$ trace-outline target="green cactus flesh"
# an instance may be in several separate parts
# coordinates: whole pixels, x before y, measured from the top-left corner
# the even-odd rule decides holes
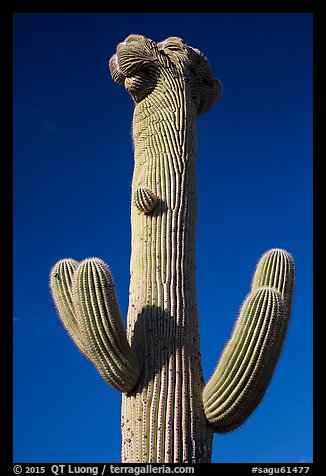
[[[52,295],[62,320],[66,328],[79,348],[94,364],[106,381],[119,391],[127,392],[133,388],[139,379],[139,367],[138,360],[127,341],[123,322],[115,294],[113,281],[109,270],[104,262],[97,258],[85,260],[78,264],[72,260],[62,260],[55,265],[51,273],[51,281]],[[71,269],[75,271],[72,277]],[[66,270],[70,271],[69,275]]]
[[[196,298],[196,223],[197,209],[196,186],[196,116],[210,108],[221,94],[221,83],[213,78],[207,59],[199,50],[186,45],[180,38],[172,37],[158,44],[140,35],[130,35],[117,49],[109,64],[112,78],[127,89],[135,103],[133,120],[134,164],[131,211],[132,248],[130,267],[130,293],[126,331],[118,306],[111,275],[105,263],[97,258],[82,261],[60,260],[51,271],[52,295],[62,321],[75,343],[111,385],[122,392],[122,461],[126,463],[156,462],[193,463],[211,462],[213,432],[225,433],[241,425],[254,410],[264,395],[282,348],[290,315],[294,276],[294,264],[290,254],[280,249],[273,249],[264,254],[256,268],[251,290],[242,307],[231,337],[210,380],[205,387],[202,371]]]

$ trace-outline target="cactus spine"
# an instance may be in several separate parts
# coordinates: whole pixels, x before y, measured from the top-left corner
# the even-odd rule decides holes
[[[132,245],[130,268],[130,293],[126,332],[124,328],[111,275],[106,265],[96,257],[78,263],[73,260],[61,260],[53,268],[51,274],[52,295],[62,321],[76,344],[111,385],[122,392],[122,461],[126,463],[152,462],[203,463],[211,461],[213,433],[230,431],[242,424],[260,402],[271,378],[283,344],[290,315],[294,276],[294,264],[290,254],[280,249],[273,249],[263,255],[256,269],[251,291],[243,305],[231,338],[224,351],[212,377],[205,387],[202,372],[196,298],[196,221],[197,209],[196,186],[196,116],[210,108],[221,94],[221,83],[213,78],[208,61],[200,51],[187,45],[180,38],[172,37],[158,44],[140,35],[131,35],[119,45],[109,64],[112,78],[127,89],[136,104],[133,118],[134,166],[131,209]]]

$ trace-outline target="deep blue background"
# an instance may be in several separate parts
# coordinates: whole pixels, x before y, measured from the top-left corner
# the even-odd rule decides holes
[[[109,264],[115,280],[122,313],[126,316],[128,301],[130,244],[130,191],[133,166],[131,131],[133,102],[124,89],[112,81],[107,64],[118,43],[131,33],[140,33],[158,42],[170,36],[178,36],[191,46],[199,48],[208,58],[215,76],[222,81],[224,89],[220,101],[207,113],[198,117],[197,163],[198,181],[197,280],[202,355],[205,380],[209,378],[229,337],[240,306],[248,291],[256,262],[264,251],[273,247],[285,248],[292,253],[296,264],[296,283],[292,318],[285,346],[271,384],[260,406],[243,426],[231,434],[215,436],[213,462],[312,462],[312,14],[186,14],[53,14],[15,14],[14,19],[14,456],[15,462],[120,462],[120,394],[109,387],[91,364],[76,349],[60,323],[51,299],[48,283],[50,269],[59,258],[72,257],[78,260],[91,256],[100,256]]]

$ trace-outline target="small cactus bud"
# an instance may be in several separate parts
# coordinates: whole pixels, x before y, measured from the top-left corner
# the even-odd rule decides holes
[[[146,214],[147,214],[153,211],[155,207],[157,202],[157,198],[156,197],[152,191],[146,188],[137,188],[134,193],[133,197],[134,203],[138,210]]]

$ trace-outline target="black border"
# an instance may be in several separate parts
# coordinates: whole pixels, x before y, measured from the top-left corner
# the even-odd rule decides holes
[[[13,16],[18,13],[149,13],[145,10],[134,12],[135,3],[129,8],[128,4],[124,4],[127,10],[118,9],[114,12],[108,2],[93,1],[87,6],[78,2],[69,1],[63,2],[50,0],[41,4],[34,1],[10,1],[2,0],[0,7],[1,63],[0,86],[1,84],[0,111],[2,121],[0,142],[1,150],[0,162],[1,224],[1,244],[2,260],[0,289],[5,298],[1,301],[6,304],[6,311],[1,313],[0,347],[1,377],[1,434],[0,468],[8,468],[5,474],[13,474],[13,363],[12,359],[13,333],[12,321],[13,309],[13,299],[7,299],[12,296],[13,268],[13,160]],[[321,182],[323,175],[319,146],[320,106],[320,93],[323,86],[322,78],[321,57],[323,53],[321,33],[325,27],[321,11],[321,0],[309,1],[277,1],[256,3],[248,1],[226,2],[217,11],[199,12],[198,13],[312,13],[314,28],[314,63],[313,67],[314,79],[314,113],[314,152],[313,175],[314,179],[313,200],[313,242],[314,284],[313,288],[314,336],[314,445],[313,453],[315,462],[301,465],[310,467],[309,474],[313,474],[314,469],[322,460],[318,440],[321,428],[318,408],[322,392],[319,383],[321,364],[319,353],[319,342],[322,331],[320,327],[318,308],[321,284],[319,277],[321,270],[321,258],[322,220],[320,215],[322,206]],[[251,466],[264,467],[299,467],[300,464],[253,464],[243,463],[210,463],[219,465],[223,475],[230,468],[238,474],[251,474]],[[46,474],[51,474],[49,464],[26,464],[21,466],[46,466]],[[178,10],[173,12],[169,11],[164,13],[183,13]],[[197,13],[196,10],[186,13]],[[237,472],[242,468],[243,472]]]

